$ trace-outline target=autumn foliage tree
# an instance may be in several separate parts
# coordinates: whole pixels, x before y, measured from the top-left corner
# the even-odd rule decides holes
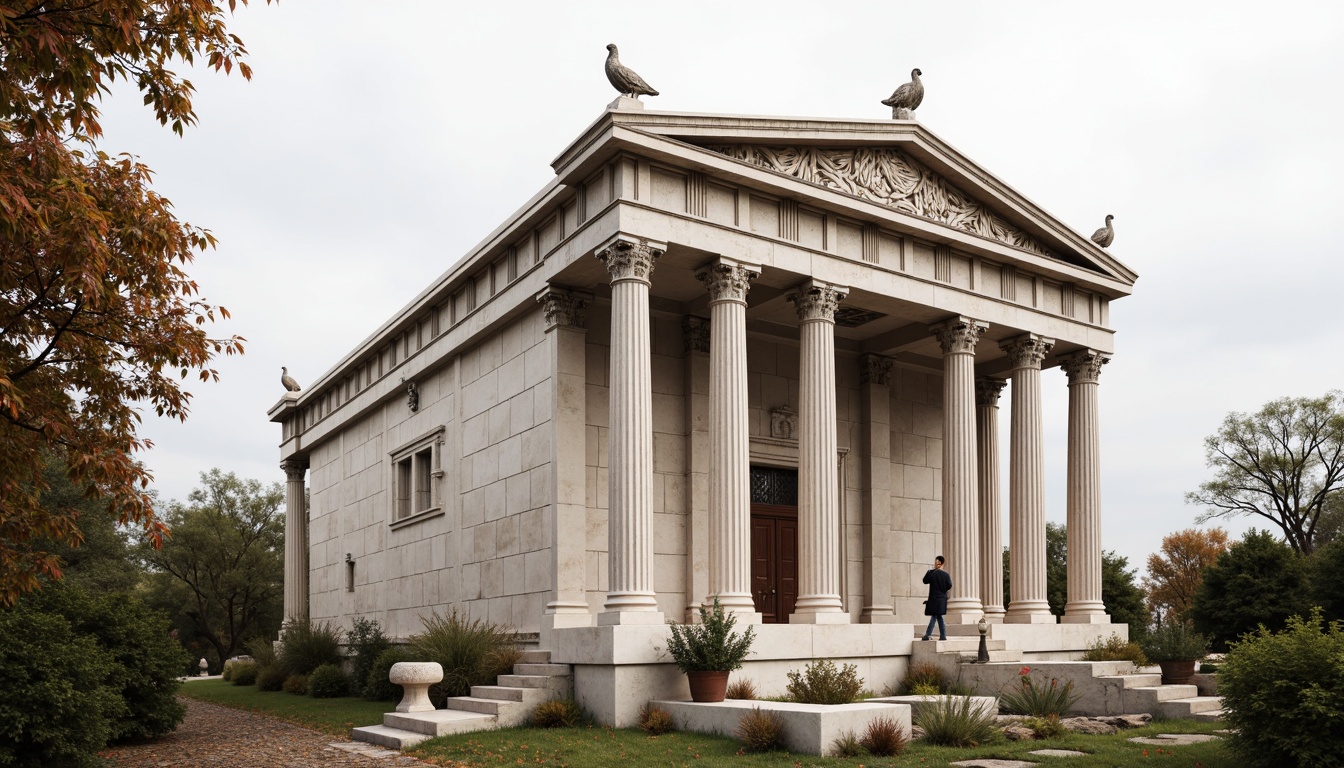
[[[62,462],[72,483],[92,498],[102,498],[115,519],[137,527],[152,542],[165,531],[148,495],[149,473],[134,457],[149,444],[138,435],[142,409],[182,420],[188,415],[187,380],[215,380],[214,358],[243,351],[240,337],[212,338],[205,326],[229,313],[203,299],[186,271],[196,254],[215,245],[210,232],[176,220],[168,201],[152,190],[150,170],[129,155],[112,156],[99,149],[98,103],[117,79],[133,82],[159,121],[179,133],[194,120],[191,83],[168,68],[197,61],[248,77],[242,42],[226,30],[225,16],[240,0],[0,0],[0,604],[12,603],[19,594],[60,575],[59,559],[41,543],[78,544],[82,536],[76,507],[43,505],[43,456]]]
[[[1228,547],[1228,536],[1220,527],[1207,530],[1188,529],[1172,533],[1162,539],[1161,552],[1149,555],[1147,562],[1148,575],[1144,581],[1150,611],[1181,622],[1186,620],[1196,594],[1202,582],[1204,569],[1214,564],[1218,558]]]

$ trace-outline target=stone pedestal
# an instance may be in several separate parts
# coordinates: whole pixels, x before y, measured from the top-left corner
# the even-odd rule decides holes
[[[399,662],[392,665],[389,671],[389,682],[403,687],[403,697],[395,711],[402,713],[434,711],[434,707],[428,695],[428,690],[431,685],[443,681],[443,668],[438,662]]]
[[[1046,588],[1046,572],[1044,486],[1044,464],[1040,400],[1040,370],[1042,361],[1055,342],[1031,333],[1002,342],[1001,347],[1008,355],[1012,366],[1012,397],[1010,458],[1010,601],[1005,617],[1006,623],[1056,623],[1048,604]]]
[[[1099,372],[1109,358],[1093,350],[1086,350],[1066,358],[1062,364],[1069,383],[1067,494],[1067,599],[1063,621],[1067,623],[1105,624],[1111,622],[1102,600],[1101,514],[1098,400],[1097,396]]]

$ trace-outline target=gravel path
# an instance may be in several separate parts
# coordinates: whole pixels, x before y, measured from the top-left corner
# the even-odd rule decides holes
[[[429,764],[368,744],[338,740],[330,735],[261,715],[185,698],[187,717],[175,732],[151,742],[110,748],[102,753],[115,768],[168,768],[204,766],[212,768],[398,768],[405,766],[425,766]]]

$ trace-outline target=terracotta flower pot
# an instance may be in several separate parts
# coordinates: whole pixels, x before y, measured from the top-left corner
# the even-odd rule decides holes
[[[688,679],[692,700],[696,702],[724,702],[730,672],[726,671],[691,671],[686,673]]]
[[[1197,662],[1193,660],[1184,660],[1180,661],[1164,661],[1158,662],[1162,672],[1161,683],[1165,685],[1180,685],[1191,684]]]

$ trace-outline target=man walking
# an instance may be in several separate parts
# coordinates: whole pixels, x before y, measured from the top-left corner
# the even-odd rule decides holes
[[[925,642],[929,640],[936,622],[939,632],[939,640],[947,640],[944,619],[947,608],[948,593],[953,585],[949,575],[943,569],[946,560],[941,554],[935,558],[934,567],[927,571],[922,582],[929,585],[929,591],[928,598],[925,602],[925,615],[930,616],[929,624],[922,638]]]

